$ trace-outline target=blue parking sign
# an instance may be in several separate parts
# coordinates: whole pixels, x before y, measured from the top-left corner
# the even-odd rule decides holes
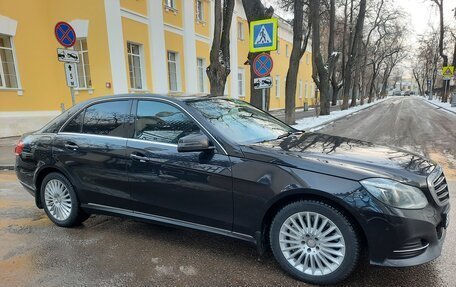
[[[257,52],[272,51],[277,49],[277,19],[273,18],[269,19],[250,22],[250,32],[251,30],[250,39],[250,52]]]

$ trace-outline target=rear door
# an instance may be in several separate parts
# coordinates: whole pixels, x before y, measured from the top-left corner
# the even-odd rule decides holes
[[[112,100],[93,104],[75,116],[58,134],[54,143],[53,153],[59,165],[67,171],[77,189],[78,194],[82,203],[89,203],[109,206],[128,207],[129,201],[128,182],[126,168],[128,158],[126,154],[126,139],[129,135],[130,121],[131,100]]]
[[[132,139],[128,139],[127,152],[131,158],[128,166],[131,186],[131,197],[135,210],[141,212],[228,230],[232,230],[233,210],[231,166],[228,156],[220,149],[213,152],[177,152],[177,143],[180,137],[195,133],[202,133],[198,125],[179,107],[167,102],[147,100],[137,100],[137,106],[134,110],[135,118],[135,131]]]

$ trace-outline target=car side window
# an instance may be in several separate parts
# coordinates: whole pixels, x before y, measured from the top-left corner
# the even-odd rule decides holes
[[[87,108],[85,112],[83,124],[82,132],[88,134],[102,135],[123,137],[127,134],[128,128],[127,122],[128,122],[130,112],[130,102],[126,99],[121,101],[115,101],[105,102],[93,105]]]
[[[84,115],[84,110],[80,112],[68,122],[62,131],[64,132],[75,133],[81,133],[82,131],[82,127]]]
[[[169,104],[156,101],[138,101],[135,123],[135,131],[134,138],[144,140],[166,143],[177,144],[179,139],[187,135],[200,133],[200,129],[190,117],[177,108]]]

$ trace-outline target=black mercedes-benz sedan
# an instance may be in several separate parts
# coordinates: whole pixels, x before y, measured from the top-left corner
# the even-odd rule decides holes
[[[442,169],[433,162],[410,152],[347,138],[299,131],[243,101],[218,97],[173,97],[154,95],[118,95],[85,101],[63,113],[40,130],[24,135],[16,146],[16,172],[20,181],[34,197],[38,208],[43,208],[50,219],[58,226],[67,227],[79,225],[93,213],[122,216],[216,233],[252,242],[261,253],[270,248],[281,267],[296,278],[313,284],[332,284],[345,279],[355,268],[361,253],[365,253],[371,264],[386,266],[410,266],[424,263],[439,257],[449,222],[449,191]]]

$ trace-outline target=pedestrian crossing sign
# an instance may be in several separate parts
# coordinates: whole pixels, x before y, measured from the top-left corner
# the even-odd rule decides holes
[[[270,19],[255,21],[250,22],[250,52],[258,52],[273,51],[277,49],[277,30],[278,24],[276,18],[272,18]]]
[[[444,66],[442,69],[442,75],[444,78],[445,79],[451,79],[453,77],[454,73],[454,66]]]

